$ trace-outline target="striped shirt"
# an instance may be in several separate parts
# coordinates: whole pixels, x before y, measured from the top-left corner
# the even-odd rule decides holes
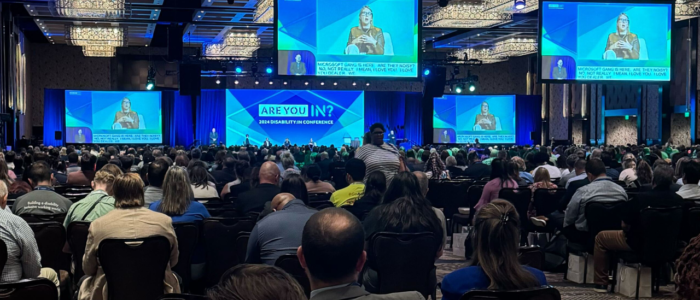
[[[355,157],[364,161],[366,166],[365,181],[372,172],[381,171],[385,175],[388,186],[393,178],[398,172],[400,164],[399,161],[399,153],[395,146],[385,143],[380,146],[378,146],[371,144],[367,144],[358,149]]]
[[[0,282],[8,282],[17,281],[24,278],[38,278],[41,268],[41,258],[33,231],[23,219],[14,215],[6,210],[0,210],[0,239],[6,244],[7,248],[8,257],[0,278]]]

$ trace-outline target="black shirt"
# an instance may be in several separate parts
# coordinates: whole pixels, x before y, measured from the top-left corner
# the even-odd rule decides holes
[[[280,188],[276,185],[272,184],[260,184],[256,187],[239,195],[235,203],[236,209],[242,214],[246,214],[249,212],[259,212],[263,211],[266,202],[270,201],[280,192]]]
[[[211,174],[217,183],[221,184],[225,184],[236,180],[236,175],[228,172],[225,170],[218,170],[211,172]]]
[[[466,176],[468,177],[480,179],[481,178],[490,176],[491,171],[491,167],[480,162],[478,162],[468,167],[462,174],[462,176]]]
[[[637,251],[643,249],[643,232],[641,232],[640,217],[642,209],[648,207],[663,207],[682,206],[684,202],[682,197],[669,188],[658,188],[658,187],[646,192],[641,192],[629,201],[625,207],[625,211],[622,217],[623,222],[631,228],[625,233],[629,247]]]

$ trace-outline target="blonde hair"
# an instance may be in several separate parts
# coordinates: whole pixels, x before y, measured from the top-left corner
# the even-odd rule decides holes
[[[115,208],[127,208],[140,207],[144,206],[144,184],[138,174],[128,173],[118,176],[115,180],[113,186],[113,195],[115,199]]]
[[[102,184],[106,185],[106,191],[109,195],[113,195],[113,185],[116,178],[117,177],[113,174],[105,170],[101,170],[96,173],[95,172],[95,176],[93,180],[96,184]]]
[[[163,198],[157,210],[169,216],[177,215],[181,215],[185,213],[189,207],[190,203],[194,198],[194,196],[188,175],[185,169],[174,167],[168,170],[165,176],[162,187],[163,191]]]
[[[551,178],[549,173],[547,169],[542,167],[541,167],[535,172],[534,179],[535,182],[543,182],[546,184],[550,183],[551,182]]]

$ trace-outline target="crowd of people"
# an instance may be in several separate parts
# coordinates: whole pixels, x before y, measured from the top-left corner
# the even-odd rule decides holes
[[[423,294],[411,292],[378,295],[378,272],[367,263],[368,242],[379,232],[432,234],[436,260],[442,256],[448,238],[447,221],[442,209],[433,206],[428,196],[430,181],[469,179],[483,182],[483,192],[473,211],[472,265],[444,276],[441,287],[444,300],[457,299],[471,289],[512,290],[542,286],[548,284],[543,272],[517,263],[523,223],[562,233],[571,243],[594,241],[595,291],[607,291],[610,253],[640,249],[639,208],[650,206],[669,207],[700,198],[700,163],[696,157],[700,150],[666,145],[603,147],[576,146],[542,147],[519,146],[503,147],[475,145],[401,148],[383,141],[387,130],[380,123],[371,126],[361,147],[275,145],[257,146],[143,147],[83,145],[60,147],[30,147],[2,153],[0,160],[0,238],[8,247],[8,258],[0,280],[10,282],[25,278],[45,277],[60,285],[55,271],[41,266],[36,240],[23,215],[65,215],[64,228],[76,221],[91,221],[82,267],[86,277],[80,282],[78,299],[106,299],[107,280],[98,257],[98,245],[107,238],[138,239],[156,235],[166,237],[172,246],[163,284],[163,293],[180,293],[180,281],[172,269],[178,262],[178,242],[172,223],[200,222],[212,216],[200,200],[228,199],[240,216],[253,216],[257,220],[248,241],[245,262],[225,272],[217,285],[207,291],[209,299],[277,299],[281,292],[291,299],[307,299],[297,281],[273,265],[283,255],[296,254],[308,277],[311,287],[310,299],[358,299],[425,299]],[[512,203],[498,199],[502,188],[518,188],[567,190],[552,214],[539,215],[532,205],[527,215],[519,215]],[[629,201],[622,231],[604,231],[591,238],[583,208],[592,201]],[[698,248],[696,238],[686,250],[684,265],[678,272],[679,296],[698,292],[687,285],[699,282],[696,275]],[[60,185],[91,185],[92,193],[74,203],[53,190]],[[207,272],[205,253],[200,244],[192,256],[192,280],[200,280]],[[310,195],[327,194],[333,207],[318,211],[310,206]],[[641,191],[630,201],[627,191],[631,187]]]

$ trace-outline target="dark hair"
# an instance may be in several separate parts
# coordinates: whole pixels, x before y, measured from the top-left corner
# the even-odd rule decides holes
[[[229,156],[228,156],[223,159],[222,163],[225,168],[224,171],[230,174],[235,175],[236,167],[236,161],[233,157]]]
[[[381,171],[374,171],[368,175],[365,184],[365,188],[363,198],[364,199],[373,204],[379,204],[381,201],[383,196],[387,190],[386,177]]]
[[[201,157],[201,151],[199,149],[195,148],[190,153],[192,159],[200,159]]]
[[[186,155],[177,155],[175,159],[175,165],[181,167],[187,167],[189,164],[189,160]]]
[[[134,157],[130,155],[122,155],[124,156],[120,156],[119,159],[121,163],[121,167],[124,173],[129,172],[133,164]]]
[[[321,177],[321,172],[322,174],[320,167],[316,164],[312,164],[307,168],[306,177],[312,181],[314,182],[318,182],[319,181]]]
[[[16,159],[17,156],[15,151],[8,151],[5,155],[5,160],[8,162],[14,163]]]
[[[670,166],[662,165],[654,169],[653,174],[653,184],[657,187],[666,188],[670,187],[673,182],[673,170]]]
[[[581,170],[585,170],[585,169],[587,162],[585,159],[578,159],[574,165],[575,169]]]
[[[148,166],[147,178],[150,185],[156,187],[162,187],[165,177],[170,166],[164,161],[160,159],[157,159]]]
[[[221,277],[218,284],[207,290],[207,299],[214,300],[244,299],[249,300],[275,300],[279,299],[292,300],[305,300],[307,299],[302,288],[297,281],[283,270],[277,267],[260,264],[241,264],[231,268],[224,273]]]
[[[189,178],[192,185],[196,188],[204,188],[208,187],[209,175],[205,168],[199,165],[194,165],[190,168],[188,168]]]
[[[76,152],[71,152],[73,153],[68,154],[68,162],[71,163],[78,163],[79,156],[78,155]],[[52,149],[55,150],[56,148]]]
[[[346,161],[345,167],[346,173],[350,175],[354,181],[358,181],[363,179],[365,176],[366,171],[366,167],[365,162],[359,159],[353,158]]]
[[[599,176],[605,174],[606,170],[605,165],[601,159],[595,158],[591,158],[586,164],[586,169],[585,167],[586,172],[591,174],[594,176]]]
[[[542,152],[538,152],[534,154],[533,161],[536,165],[540,165],[545,164],[549,161],[550,156],[546,153]]]
[[[507,168],[507,166],[505,162],[498,158],[492,160],[491,165],[491,170],[490,179],[492,180],[496,179],[500,179],[501,183],[501,188],[503,188],[506,182],[507,182],[511,179],[510,174],[511,173]]]
[[[700,269],[698,257],[700,254],[700,235],[691,239],[689,243],[677,261],[676,264],[677,273],[675,277],[675,281],[677,288],[677,295],[678,299],[700,299]]]
[[[560,155],[557,159],[556,162],[557,168],[567,168],[568,166],[568,160],[564,155]]]
[[[407,197],[419,201],[428,202],[423,196],[420,188],[420,184],[415,174],[408,172],[400,172],[396,174],[387,188],[382,200],[382,204],[388,204],[402,197]]]
[[[29,179],[32,179],[33,185],[37,185],[39,182],[43,182],[50,181],[52,172],[50,166],[44,161],[37,161],[32,164],[29,170]]]
[[[362,225],[358,219],[346,210],[341,208],[327,208],[312,215],[305,225],[302,234],[301,246],[308,272],[312,277],[321,281],[332,282],[348,277],[354,273],[358,262],[364,251],[364,231]]]
[[[423,162],[427,162],[430,158],[430,151],[423,151],[421,155],[421,161]]]
[[[648,163],[644,160],[640,160],[639,165],[638,163],[636,171],[637,179],[640,184],[651,184],[652,182],[652,170]]]
[[[115,200],[115,208],[133,208],[142,207],[144,204],[144,187],[143,182],[137,174],[131,173],[128,174],[120,175],[115,180],[113,184],[113,193]]]
[[[430,232],[434,235],[436,250],[442,249],[443,240],[443,231],[441,223],[431,206],[424,202],[416,201],[415,198],[405,197],[401,197],[390,203],[380,205],[372,210],[365,221],[368,224],[374,224],[373,228],[378,232],[409,233]]]
[[[386,132],[386,130],[383,124],[379,123],[375,123],[369,127],[370,136],[374,129],[378,128],[382,129],[382,131]]]
[[[80,164],[81,168],[81,171],[85,172],[86,171],[94,171],[95,169],[96,157],[87,152],[86,152],[81,155],[81,160]]]
[[[612,162],[612,157],[613,157],[611,153],[607,151],[603,151],[600,158],[604,164],[604,166],[608,166],[607,167],[611,166]]]
[[[288,193],[292,194],[296,198],[302,200],[306,204],[308,204],[308,191],[305,183],[301,175],[297,174],[288,174],[282,182],[280,188],[280,193]]]
[[[684,172],[684,177],[686,184],[698,184],[699,181],[700,183],[700,163],[696,160],[691,160],[690,162],[685,165]]]
[[[115,159],[111,159],[110,158],[109,163],[112,164],[119,166],[121,169],[122,167],[121,161],[117,158],[113,158]]]

